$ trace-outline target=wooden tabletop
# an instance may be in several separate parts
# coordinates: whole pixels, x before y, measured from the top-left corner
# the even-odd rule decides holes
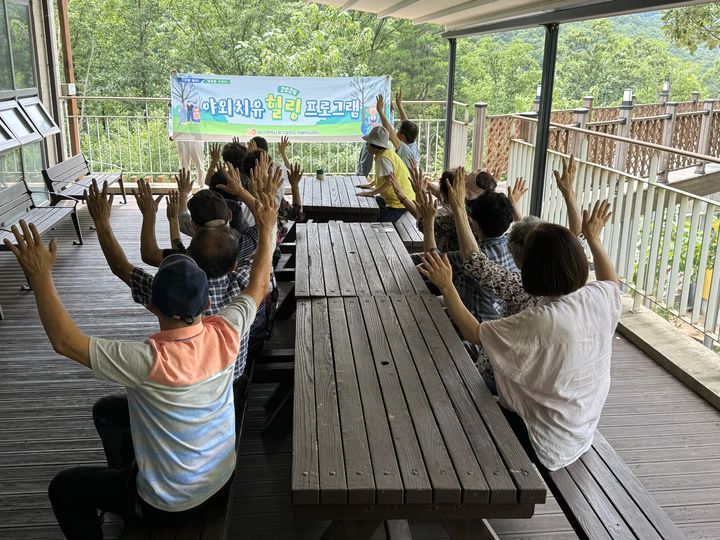
[[[388,223],[309,223],[296,225],[296,265],[295,294],[297,298],[312,297],[361,296],[395,294],[411,294],[430,295],[429,291],[402,242],[395,228]]]
[[[437,298],[417,295],[412,296],[340,297],[297,300],[292,483],[293,502],[298,515],[312,519],[356,519],[360,511],[364,519],[474,519],[494,517],[529,517],[546,496],[544,485],[482,380]]]
[[[422,251],[423,247],[423,234],[418,230],[416,218],[409,212],[405,212],[402,217],[395,222],[395,227],[403,243],[408,251],[412,253]]]
[[[346,221],[366,221],[375,219],[380,209],[374,197],[358,197],[357,192],[362,191],[355,186],[367,183],[367,178],[360,176],[325,176],[325,180],[318,180],[313,176],[304,176],[299,184],[303,205],[303,211],[308,219],[323,220],[339,219]]]

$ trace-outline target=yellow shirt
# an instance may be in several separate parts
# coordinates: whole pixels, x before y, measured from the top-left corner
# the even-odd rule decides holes
[[[386,149],[374,156],[375,172],[375,179],[372,184],[376,187],[384,183],[389,173],[393,172],[404,195],[409,199],[415,201],[415,195],[411,184],[409,171],[406,165],[394,150]],[[387,206],[393,208],[404,208],[404,206],[397,197],[392,187],[388,187],[387,189],[380,193],[385,201]],[[382,157],[386,159],[392,167],[389,171],[381,162]]]

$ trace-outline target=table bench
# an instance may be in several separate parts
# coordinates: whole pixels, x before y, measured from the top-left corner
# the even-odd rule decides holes
[[[46,206],[36,207],[32,197],[32,193],[23,180],[0,191],[0,251],[8,251],[3,240],[8,239],[15,243],[15,238],[10,229],[21,220],[25,220],[28,224],[33,223],[41,234],[52,228],[59,222],[68,216],[72,219],[78,239],[74,244],[81,245],[83,240],[76,209],[77,201],[69,197],[61,197],[73,203],[67,206]],[[1,308],[0,310],[0,321],[4,318]]]
[[[296,225],[295,282],[295,298],[309,297],[360,296],[398,294],[427,295],[431,294],[392,224],[374,223],[310,223]]]
[[[394,225],[401,239],[407,250],[411,253],[415,253],[423,251],[423,234],[418,229],[416,223],[416,219],[410,212],[406,212]]]
[[[437,298],[425,295],[315,298],[297,299],[296,325],[292,485],[293,502],[297,518],[333,521],[324,538],[342,538],[352,530],[353,538],[369,538],[382,521],[407,519],[440,520],[452,538],[482,538],[485,518],[529,518],[546,497],[545,486],[473,364]]]
[[[543,471],[546,481],[580,538],[599,539],[624,538],[651,539],[679,539],[684,537],[681,533],[611,446],[600,433],[596,431],[593,446],[579,460],[569,466],[554,472]]]
[[[362,222],[375,221],[379,213],[379,207],[374,197],[358,197],[357,192],[362,191],[355,186],[367,183],[367,178],[360,176],[326,176],[324,180],[319,180],[311,176],[304,176],[299,185],[303,206],[303,212],[306,219],[324,222],[332,220],[341,220],[349,222]]]
[[[119,183],[124,203],[127,201],[122,172],[102,173],[93,173],[89,164],[83,154],[78,154],[58,164],[43,170],[42,174],[48,191],[53,198],[60,194],[83,200],[85,196],[85,192],[91,184],[94,178],[97,182],[101,187],[106,181],[109,186],[117,182]]]

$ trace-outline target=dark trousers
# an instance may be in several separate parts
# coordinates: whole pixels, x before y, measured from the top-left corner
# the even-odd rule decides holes
[[[94,540],[103,538],[101,524],[97,510],[108,511],[119,515],[125,520],[134,517],[153,523],[161,524],[189,518],[219,497],[224,497],[231,485],[232,479],[212,497],[197,507],[181,512],[169,512],[158,509],[143,501],[137,493],[136,482],[137,471],[130,427],[128,402],[125,393],[102,397],[93,407],[93,419],[105,451],[108,467],[80,467],[62,471],[51,481],[48,493],[59,526],[69,540]],[[242,392],[242,388],[233,387],[234,392]]]
[[[403,207],[404,208],[394,208],[388,207],[385,200],[381,197],[375,197],[376,200],[380,209],[377,219],[378,222],[389,222],[394,223],[402,217],[407,210]]]

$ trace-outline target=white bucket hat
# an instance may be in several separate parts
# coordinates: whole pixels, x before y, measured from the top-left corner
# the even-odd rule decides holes
[[[393,147],[392,143],[389,140],[389,136],[387,130],[382,126],[375,126],[366,136],[362,137],[367,143],[372,144],[379,147],[387,149],[392,149]]]

